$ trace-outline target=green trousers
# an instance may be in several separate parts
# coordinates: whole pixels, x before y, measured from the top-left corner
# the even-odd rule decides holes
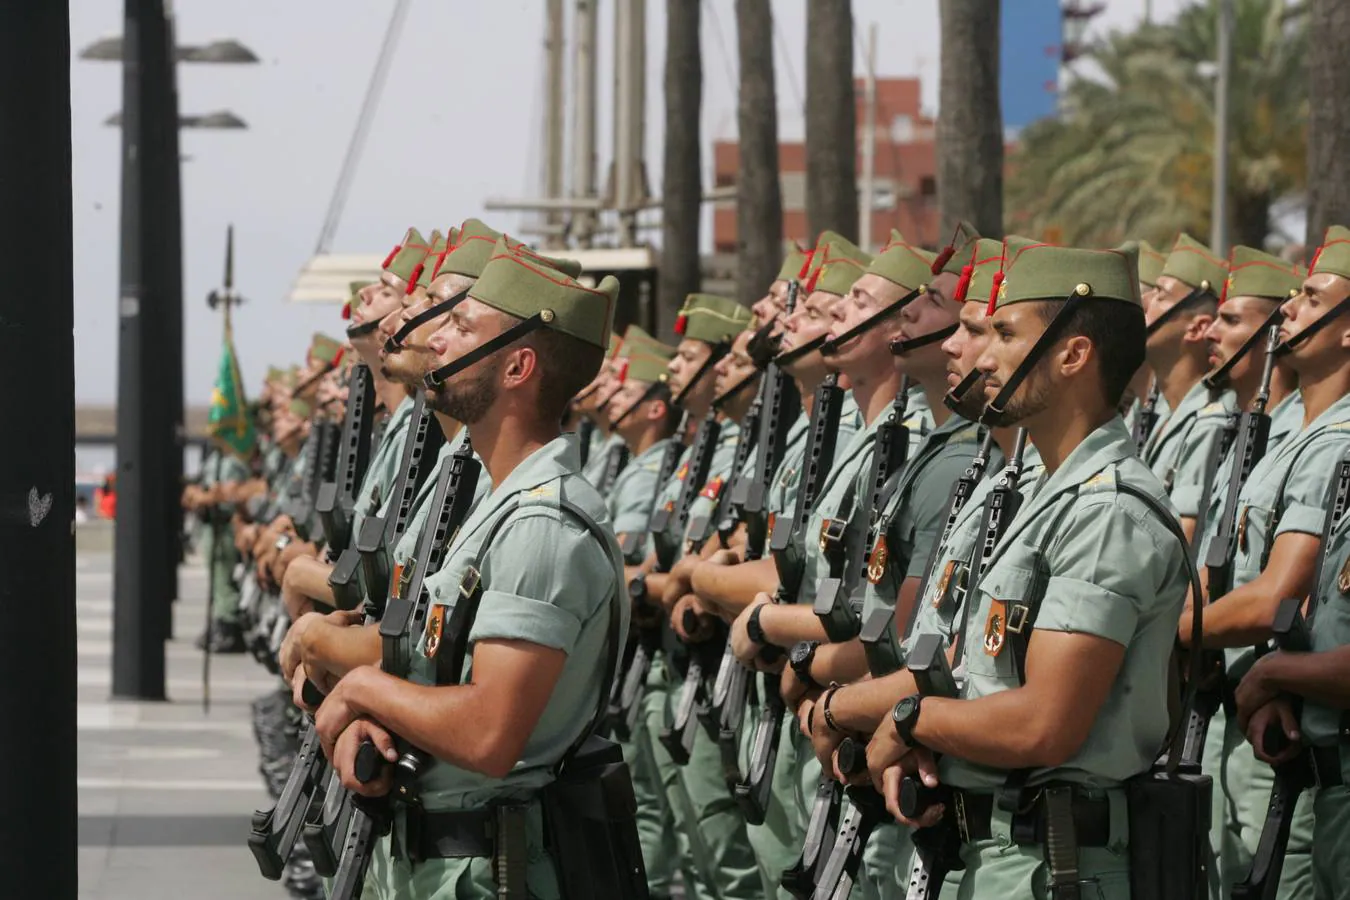
[[[222,528],[220,541],[213,541],[211,531],[203,528],[200,546],[208,567],[208,577],[212,582],[212,617],[215,621],[233,624],[238,622],[239,614],[240,592],[233,578],[234,569],[240,560],[239,553],[229,535]]]
[[[630,767],[637,804],[637,828],[650,890],[654,897],[669,896],[680,860],[688,855],[681,853],[662,777],[661,766],[647,737],[648,712],[644,709],[638,718],[629,740],[620,744]],[[642,701],[648,706],[658,709],[664,708],[663,672],[655,665],[648,678],[648,692]],[[673,771],[674,766],[667,756],[665,762]],[[664,752],[664,748],[657,745],[656,749]]]
[[[1321,789],[1304,796],[1312,798],[1314,814],[1314,833],[1312,861],[1315,900],[1348,900],[1350,896],[1350,854],[1347,850],[1347,842],[1350,838],[1350,787],[1341,786]]]
[[[668,678],[663,691],[649,691],[648,698],[662,697],[664,704],[651,703],[646,709],[646,741],[662,772],[662,780],[678,837],[687,841],[690,878],[686,879],[686,895],[693,900],[763,900],[765,889],[746,831],[746,824],[723,779],[719,752],[715,741],[701,731],[696,740],[687,766],[676,766],[659,740],[659,735],[670,719],[680,687]]]
[[[799,855],[804,837],[805,822],[798,813],[795,802],[784,803],[782,797],[795,798],[795,745],[792,733],[793,719],[786,715],[779,733],[777,762],[774,768],[770,800],[763,824],[747,826],[747,835],[760,869],[761,878],[766,888],[764,896],[792,900],[791,895],[780,886],[781,872],[792,865]],[[747,705],[741,733],[741,773],[748,773],[755,734],[762,710],[758,702]],[[763,697],[763,675],[756,675],[761,689],[758,696]]]

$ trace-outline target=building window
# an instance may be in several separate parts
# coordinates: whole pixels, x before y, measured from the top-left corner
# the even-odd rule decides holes
[[[736,173],[732,172],[717,172],[715,176],[715,183],[717,187],[733,187],[736,183]]]

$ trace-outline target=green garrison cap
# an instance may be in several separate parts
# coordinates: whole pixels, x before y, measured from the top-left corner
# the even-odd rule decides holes
[[[409,228],[403,240],[393,248],[382,264],[382,269],[405,282],[415,281],[417,277],[413,274],[416,266],[424,261],[433,244],[427,241],[416,228]],[[433,237],[437,236],[438,232],[433,232]]]
[[[898,230],[892,229],[889,240],[867,269],[867,273],[877,275],[908,290],[916,290],[920,285],[927,284],[932,276],[931,269],[936,254],[908,243]]]
[[[269,366],[266,373],[264,383],[279,383],[283,381],[287,372],[277,367]]]
[[[353,281],[349,283],[350,302],[357,303],[360,301],[360,291],[374,283],[370,281]]]
[[[507,235],[503,234],[504,245],[500,243],[493,249],[493,256],[497,255],[505,250],[541,262],[545,265],[566,275],[570,278],[576,279],[582,273],[582,265],[574,260],[563,258],[556,258],[542,255],[526,244]]]
[[[710,344],[728,342],[737,334],[749,327],[753,317],[751,311],[733,300],[709,294],[695,293],[689,295],[676,320],[674,332],[682,338],[703,341]]]
[[[452,227],[448,236],[441,237],[438,232],[434,233],[432,244],[426,259],[413,270],[417,273],[416,285],[424,288],[428,287],[435,276],[444,257],[448,253],[457,233],[457,229]]]
[[[1207,286],[1216,296],[1221,291],[1228,272],[1225,261],[1216,257],[1210,249],[1183,232],[1178,238],[1159,276],[1165,275],[1172,277],[1194,289]]]
[[[852,286],[873,261],[872,255],[863,250],[844,237],[832,231],[826,231],[821,234],[813,255],[814,270],[806,285],[808,292],[821,291],[843,297],[848,294]]]
[[[289,402],[289,411],[302,418],[308,419],[312,414],[312,405],[307,401],[295,398]]]
[[[787,241],[785,249],[784,260],[776,279],[780,281],[787,281],[804,279],[810,263],[811,255],[808,251],[803,251],[793,241]]]
[[[636,325],[629,325],[620,339],[620,344],[615,353],[618,357],[625,358],[652,345],[659,347],[666,346]]]
[[[1224,288],[1222,300],[1226,301],[1229,297],[1252,296],[1283,302],[1301,289],[1303,274],[1297,265],[1251,247],[1235,246],[1230,253],[1228,278]]]
[[[623,339],[615,333],[611,333],[609,339],[609,343],[606,356],[608,360],[617,357],[623,349],[624,343]]]
[[[1309,274],[1331,273],[1346,278],[1350,278],[1350,229],[1336,224],[1327,229],[1322,246],[1318,249]]]
[[[1138,282],[1137,249],[1130,245],[1114,250],[1092,250],[1062,247],[1045,244],[1031,244],[1016,252],[1007,263],[1004,278],[996,293],[996,308],[1027,301],[1064,300],[1074,293],[1091,300],[1112,300],[1141,305]]]
[[[652,383],[665,380],[668,364],[675,354],[675,348],[656,342],[652,342],[636,349],[627,357],[627,365],[624,377],[625,381],[636,381],[646,383]]]
[[[956,224],[951,241],[936,255],[931,270],[931,275],[946,273],[960,275],[963,267],[974,251],[974,243],[981,238],[976,228],[967,221],[962,220]]]
[[[1036,243],[1030,239],[1015,235],[1010,235],[1002,241],[988,238],[979,238],[970,246],[970,254],[962,268],[960,278],[952,298],[956,303],[977,302],[988,304],[994,299],[994,293],[1002,283],[1008,259],[1022,249]]]
[[[477,279],[491,258],[498,240],[502,237],[501,233],[488,226],[479,219],[466,219],[460,227],[456,244],[446,253],[433,277],[443,274],[451,273]]]
[[[570,335],[600,348],[607,348],[620,284],[613,276],[606,276],[595,290],[587,287],[534,258],[507,252],[492,256],[468,296],[499,310],[524,320],[539,315],[548,328]]]
[[[316,359],[328,364],[333,364],[339,359],[342,348],[342,343],[320,333],[314,333],[308,353],[309,359]]]
[[[1141,240],[1137,242],[1139,258],[1139,279],[1142,287],[1152,288],[1156,286],[1157,278],[1162,274],[1167,258],[1146,240]]]

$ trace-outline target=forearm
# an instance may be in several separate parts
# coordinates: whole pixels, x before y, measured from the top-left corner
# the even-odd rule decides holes
[[[1250,646],[1269,639],[1274,618],[1281,598],[1268,591],[1263,577],[1258,578],[1236,589],[1206,605],[1203,612],[1203,646],[1212,649]],[[1186,609],[1180,621],[1179,631],[1184,647],[1193,646],[1192,625],[1192,610]]]
[[[914,678],[907,670],[901,669],[880,678],[866,679],[846,686],[836,691],[831,702],[831,714],[842,728],[869,734],[891,711],[898,701],[917,692],[918,688]]]
[[[771,593],[776,589],[778,582],[776,571],[771,560],[760,559],[735,565],[720,565],[710,562],[702,563],[694,569],[691,579],[692,590],[704,602],[716,606],[733,615],[737,614],[752,602],[758,593]]]
[[[811,668],[812,677],[821,684],[850,684],[865,676],[868,672],[867,662],[861,641],[855,638],[846,642],[822,644],[817,649]]]
[[[925,698],[914,735],[920,744],[936,753],[950,754],[971,763],[1003,770],[1060,766],[1070,756],[1055,739],[1061,713],[1040,700],[1024,686],[969,700],[940,697]],[[1070,714],[1082,715],[1085,711],[1077,710]]]
[[[1297,695],[1320,705],[1336,709],[1350,709],[1350,646],[1341,646],[1334,649],[1317,653],[1301,653],[1279,652],[1262,664],[1266,667],[1266,676],[1272,686],[1282,692]]]
[[[338,678],[355,668],[365,665],[379,665],[382,655],[382,643],[377,624],[363,626],[341,627],[325,621],[315,623],[305,630],[301,643],[304,663],[307,669],[321,668]]]
[[[760,614],[760,623],[769,642],[779,647],[790,647],[801,641],[815,641],[826,642],[828,638],[820,621],[810,606],[802,604],[775,604],[766,604]]]
[[[478,688],[474,683],[443,686],[422,686],[373,669],[361,669],[359,678],[349,691],[348,702],[357,714],[371,717],[398,736],[438,759],[457,767],[486,774],[494,763],[495,736],[502,713],[477,700]],[[473,727],[456,727],[456,723],[473,723]]]

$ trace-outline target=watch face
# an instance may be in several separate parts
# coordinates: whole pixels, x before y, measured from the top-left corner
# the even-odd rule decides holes
[[[639,575],[634,577],[628,584],[628,593],[632,599],[641,599],[645,594],[645,578]]]
[[[919,702],[918,698],[914,696],[909,696],[898,702],[893,712],[893,717],[896,722],[908,721],[914,715],[917,710]]]
[[[790,662],[794,667],[801,665],[809,661],[812,653],[813,647],[809,642],[802,642],[795,645],[791,651]]]

